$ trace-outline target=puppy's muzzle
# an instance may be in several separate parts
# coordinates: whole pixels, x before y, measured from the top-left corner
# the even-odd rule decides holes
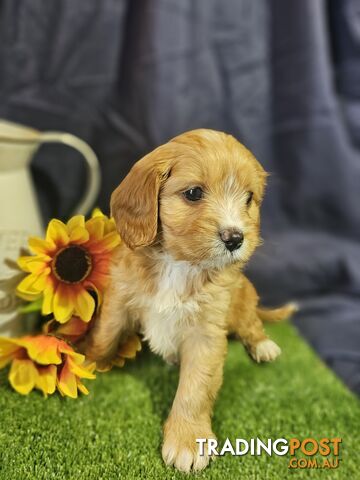
[[[243,233],[239,230],[232,228],[230,229],[225,229],[219,232],[221,240],[224,242],[226,249],[230,251],[231,252],[235,250],[239,249],[243,242],[244,238],[244,237]]]

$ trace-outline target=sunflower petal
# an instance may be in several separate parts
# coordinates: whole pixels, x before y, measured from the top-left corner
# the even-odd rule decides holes
[[[29,290],[26,292],[21,292],[17,290],[16,291],[16,296],[26,301],[31,302],[38,300],[40,297],[41,299],[41,292],[35,291],[36,292],[31,292],[31,290]]]
[[[110,361],[108,362],[98,362],[96,365],[96,371],[101,373],[105,373],[111,370],[112,370],[113,365],[112,360],[110,363]]]
[[[57,380],[57,385],[59,390],[64,396],[68,396],[72,398],[77,398],[78,394],[77,385],[77,380],[75,375],[70,371],[68,358],[67,358],[63,367]]]
[[[79,337],[85,334],[89,327],[89,323],[82,321],[79,317],[73,316],[69,321],[64,324],[59,325],[59,326],[56,330],[56,334],[67,337]]]
[[[76,215],[70,219],[67,223],[67,228],[71,243],[81,244],[89,240],[89,233],[85,227],[85,219],[83,215]]]
[[[0,337],[0,368],[4,367],[13,360],[20,351],[22,347],[18,345],[16,339],[12,339],[8,338]]]
[[[77,227],[72,230],[70,234],[70,242],[73,243],[78,244],[82,244],[88,241],[89,239],[89,233],[85,228],[81,227]]]
[[[5,355],[0,357],[0,369],[1,369],[7,366],[14,358],[14,356],[10,354],[9,355]]]
[[[100,217],[102,218],[105,217],[105,216],[101,210],[101,209],[97,207],[93,209],[91,216],[91,218]]]
[[[96,288],[95,289],[95,292],[103,292],[106,288],[108,284],[110,279],[109,275],[98,270],[97,266],[95,266],[92,273],[86,281],[84,286],[90,285],[88,286],[92,289]]]
[[[101,217],[104,221],[104,233],[106,234],[116,230],[116,225],[114,219],[115,218],[110,217],[110,218],[102,212],[99,208],[95,208],[92,213],[91,218]]]
[[[37,274],[42,272],[46,268],[48,263],[51,259],[50,257],[37,255],[38,256],[22,256],[18,258],[17,263],[18,265],[23,271]]]
[[[50,365],[45,367],[38,367],[38,376],[36,380],[35,387],[42,391],[45,396],[49,394],[53,394],[56,388],[56,381],[57,369],[55,365]]]
[[[38,280],[38,275],[32,273],[28,275],[18,284],[17,288],[17,292],[21,294],[22,293],[31,295],[35,295],[41,293],[41,289],[35,288],[34,287],[35,282]]]
[[[85,228],[85,220],[84,215],[74,215],[67,223],[67,227],[69,232],[70,232],[76,228],[81,227]]]
[[[48,315],[52,313],[53,311],[54,288],[54,287],[52,283],[53,282],[49,282],[45,288],[43,292],[42,314],[43,315]]]
[[[31,337],[32,336],[25,337],[22,341],[23,346],[27,349],[27,353],[31,359],[42,365],[46,365],[53,364],[57,365],[61,364],[61,355],[59,351],[59,344],[60,340],[53,336],[47,335],[38,335]]]
[[[118,233],[116,232],[111,232],[106,235],[100,240],[92,245],[91,250],[92,252],[97,253],[104,253],[109,252],[115,248],[120,244],[120,237]]]
[[[46,335],[52,333],[57,327],[58,323],[55,319],[51,319],[43,324],[42,329],[42,333]]]
[[[12,363],[11,368],[9,374],[9,379],[10,383],[15,390],[22,395],[26,395],[31,392],[35,385],[38,377],[38,372],[33,362],[29,359],[14,359]]]
[[[91,319],[95,309],[95,302],[93,297],[84,289],[79,289],[75,294],[75,306],[77,313],[82,320],[88,323]]]
[[[103,217],[95,217],[88,220],[85,224],[90,236],[89,242],[92,244],[94,242],[99,240],[103,237],[104,231],[104,221]]]
[[[89,393],[89,391],[85,386],[85,384],[84,386],[78,378],[77,381],[77,387],[80,392],[86,395],[90,394]]]
[[[115,366],[119,367],[123,367],[125,363],[125,359],[120,357],[116,357],[112,360],[112,364]]]
[[[64,223],[57,219],[53,219],[49,222],[46,234],[46,241],[55,243],[57,247],[67,246],[69,242],[69,237],[66,226]]]
[[[97,299],[96,303],[97,309],[98,310],[102,303],[103,299],[102,289],[103,291],[104,289],[104,287],[103,286],[101,291],[93,282],[86,281],[84,285],[88,290],[93,291],[96,295],[96,299]]]
[[[81,366],[75,363],[71,358],[72,357],[68,357],[69,370],[75,375],[80,378],[94,379],[97,375],[93,374],[94,367],[95,369],[95,364],[89,364],[89,365],[85,367],[81,365]]]
[[[75,351],[74,350],[67,342],[63,340],[59,340],[59,351],[62,353],[67,355],[72,358],[72,360],[76,363],[80,365],[85,362],[85,355],[79,353]]]
[[[32,289],[42,291],[44,290],[47,284],[47,279],[51,271],[52,270],[48,267],[47,267],[39,274],[37,274],[37,278],[33,284],[32,287]]]
[[[114,218],[109,218],[111,219],[107,219],[107,220],[105,223],[105,228],[104,233],[107,234],[111,232],[117,231],[117,230]]]
[[[47,255],[55,250],[56,246],[52,241],[47,241],[42,239],[38,237],[30,237],[28,241],[29,246],[32,251],[36,254],[43,255]]]
[[[74,309],[74,299],[73,294],[71,290],[72,286],[66,286],[60,283],[57,288],[54,296],[53,303],[53,309],[55,318],[58,322],[63,323],[67,322],[71,317],[73,313]]]
[[[136,335],[130,337],[120,348],[117,354],[121,357],[128,358],[133,358],[136,356],[137,352],[141,350],[141,342],[138,336]]]
[[[50,268],[45,268],[45,270],[40,274],[31,273],[24,278],[18,285],[16,289],[16,293],[21,297],[23,295],[30,297],[31,300],[35,300],[38,296],[44,289],[46,285],[48,276],[50,272]]]
[[[17,259],[17,263],[21,270],[22,270],[29,273],[32,271],[29,268],[28,264],[32,261],[33,261],[35,260],[33,259],[38,257],[30,256],[21,256]]]
[[[0,357],[9,355],[14,353],[22,347],[17,343],[17,339],[16,338],[12,338],[0,337]]]

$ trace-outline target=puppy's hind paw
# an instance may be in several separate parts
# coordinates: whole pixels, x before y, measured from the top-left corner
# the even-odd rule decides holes
[[[257,363],[264,362],[270,362],[274,360],[281,354],[281,350],[279,346],[273,341],[269,339],[267,339],[258,343],[255,348],[251,353],[252,357]]]

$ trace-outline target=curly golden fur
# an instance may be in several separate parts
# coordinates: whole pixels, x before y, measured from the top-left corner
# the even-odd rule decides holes
[[[198,454],[195,438],[213,438],[211,419],[213,403],[222,382],[223,363],[226,355],[228,333],[235,333],[256,361],[271,361],[280,353],[279,347],[267,337],[263,329],[262,319],[272,320],[285,318],[292,313],[293,307],[289,305],[273,311],[259,308],[257,295],[253,286],[241,271],[260,242],[260,207],[264,192],[267,174],[249,150],[230,135],[212,130],[201,129],[182,134],[151,152],[135,164],[128,175],[112,194],[111,210],[123,242],[118,248],[114,256],[111,269],[111,282],[105,294],[101,312],[88,339],[86,349],[87,356],[105,364],[116,352],[120,343],[133,333],[140,332],[148,342],[152,350],[170,362],[180,363],[180,377],[177,392],[168,418],[165,424],[162,454],[165,462],[183,471],[200,470],[208,464],[209,458]],[[242,238],[236,248],[225,241],[234,230]],[[191,189],[198,189],[202,197],[193,201],[183,194]],[[229,232],[222,238],[223,231]]]

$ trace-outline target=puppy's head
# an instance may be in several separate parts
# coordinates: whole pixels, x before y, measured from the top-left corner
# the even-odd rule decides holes
[[[112,194],[111,201],[111,210],[123,241],[131,248],[153,245],[164,250],[177,260],[183,260],[208,268],[219,268],[233,262],[246,262],[259,244],[259,211],[266,180],[266,173],[250,151],[231,136],[217,131],[201,129],[185,133],[159,147],[135,164],[128,175]]]

